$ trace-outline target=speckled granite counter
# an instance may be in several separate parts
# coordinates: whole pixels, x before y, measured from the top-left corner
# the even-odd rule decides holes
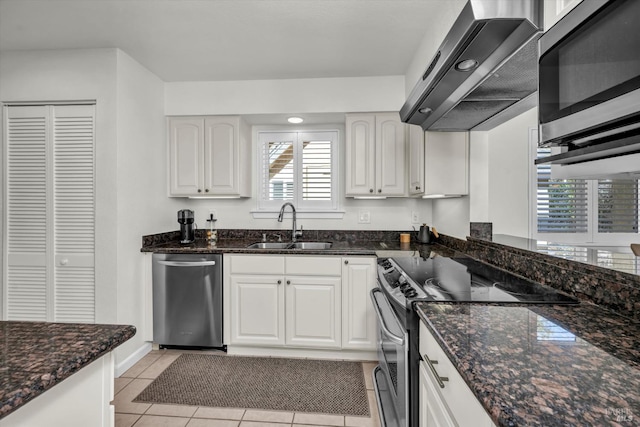
[[[134,326],[54,323],[1,321],[0,328],[0,418],[4,417],[99,358],[134,336],[136,331]]]
[[[392,251],[403,251],[419,257],[424,252],[426,257],[430,251],[435,249],[440,253],[454,254],[452,250],[436,243],[432,245],[424,245],[413,242],[408,244],[399,244],[399,231],[329,231],[305,230],[304,238],[298,241],[319,241],[332,243],[331,248],[319,250],[303,249],[250,249],[246,247],[262,240],[262,234],[266,234],[268,241],[274,242],[275,230],[219,230],[219,239],[215,245],[209,244],[203,234],[203,230],[198,230],[195,242],[190,244],[180,244],[178,231],[146,236],[143,236],[142,252],[168,253],[227,253],[292,254],[317,255],[375,256],[381,253]],[[281,237],[285,241],[289,241],[289,237],[285,234]]]
[[[417,311],[480,402],[498,426],[634,426],[640,424],[640,323],[612,313],[590,304],[575,306],[513,306],[476,304],[418,303]]]

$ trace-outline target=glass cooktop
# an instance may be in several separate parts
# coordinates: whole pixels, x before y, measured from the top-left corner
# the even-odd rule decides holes
[[[466,257],[454,258],[441,257],[423,258],[400,257],[379,260],[379,273],[384,277],[384,281],[397,293],[401,293],[405,298],[438,301],[475,302],[524,303],[539,304],[577,304],[579,301],[552,288],[535,283]]]

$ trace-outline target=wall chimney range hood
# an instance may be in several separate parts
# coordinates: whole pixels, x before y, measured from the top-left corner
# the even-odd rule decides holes
[[[425,130],[447,131],[488,130],[537,105],[537,62],[538,58],[537,41],[543,29],[543,0],[469,0],[458,17],[423,74],[400,111],[402,121],[420,126]]]

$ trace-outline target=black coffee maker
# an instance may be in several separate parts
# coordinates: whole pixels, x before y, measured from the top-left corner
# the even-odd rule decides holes
[[[180,244],[188,244],[194,242],[195,236],[194,211],[186,209],[177,211],[177,219],[180,224]]]

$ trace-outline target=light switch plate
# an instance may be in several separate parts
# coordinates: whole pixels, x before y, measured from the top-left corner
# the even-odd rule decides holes
[[[370,222],[370,211],[360,210],[358,214],[358,223],[365,224],[371,223]]]

